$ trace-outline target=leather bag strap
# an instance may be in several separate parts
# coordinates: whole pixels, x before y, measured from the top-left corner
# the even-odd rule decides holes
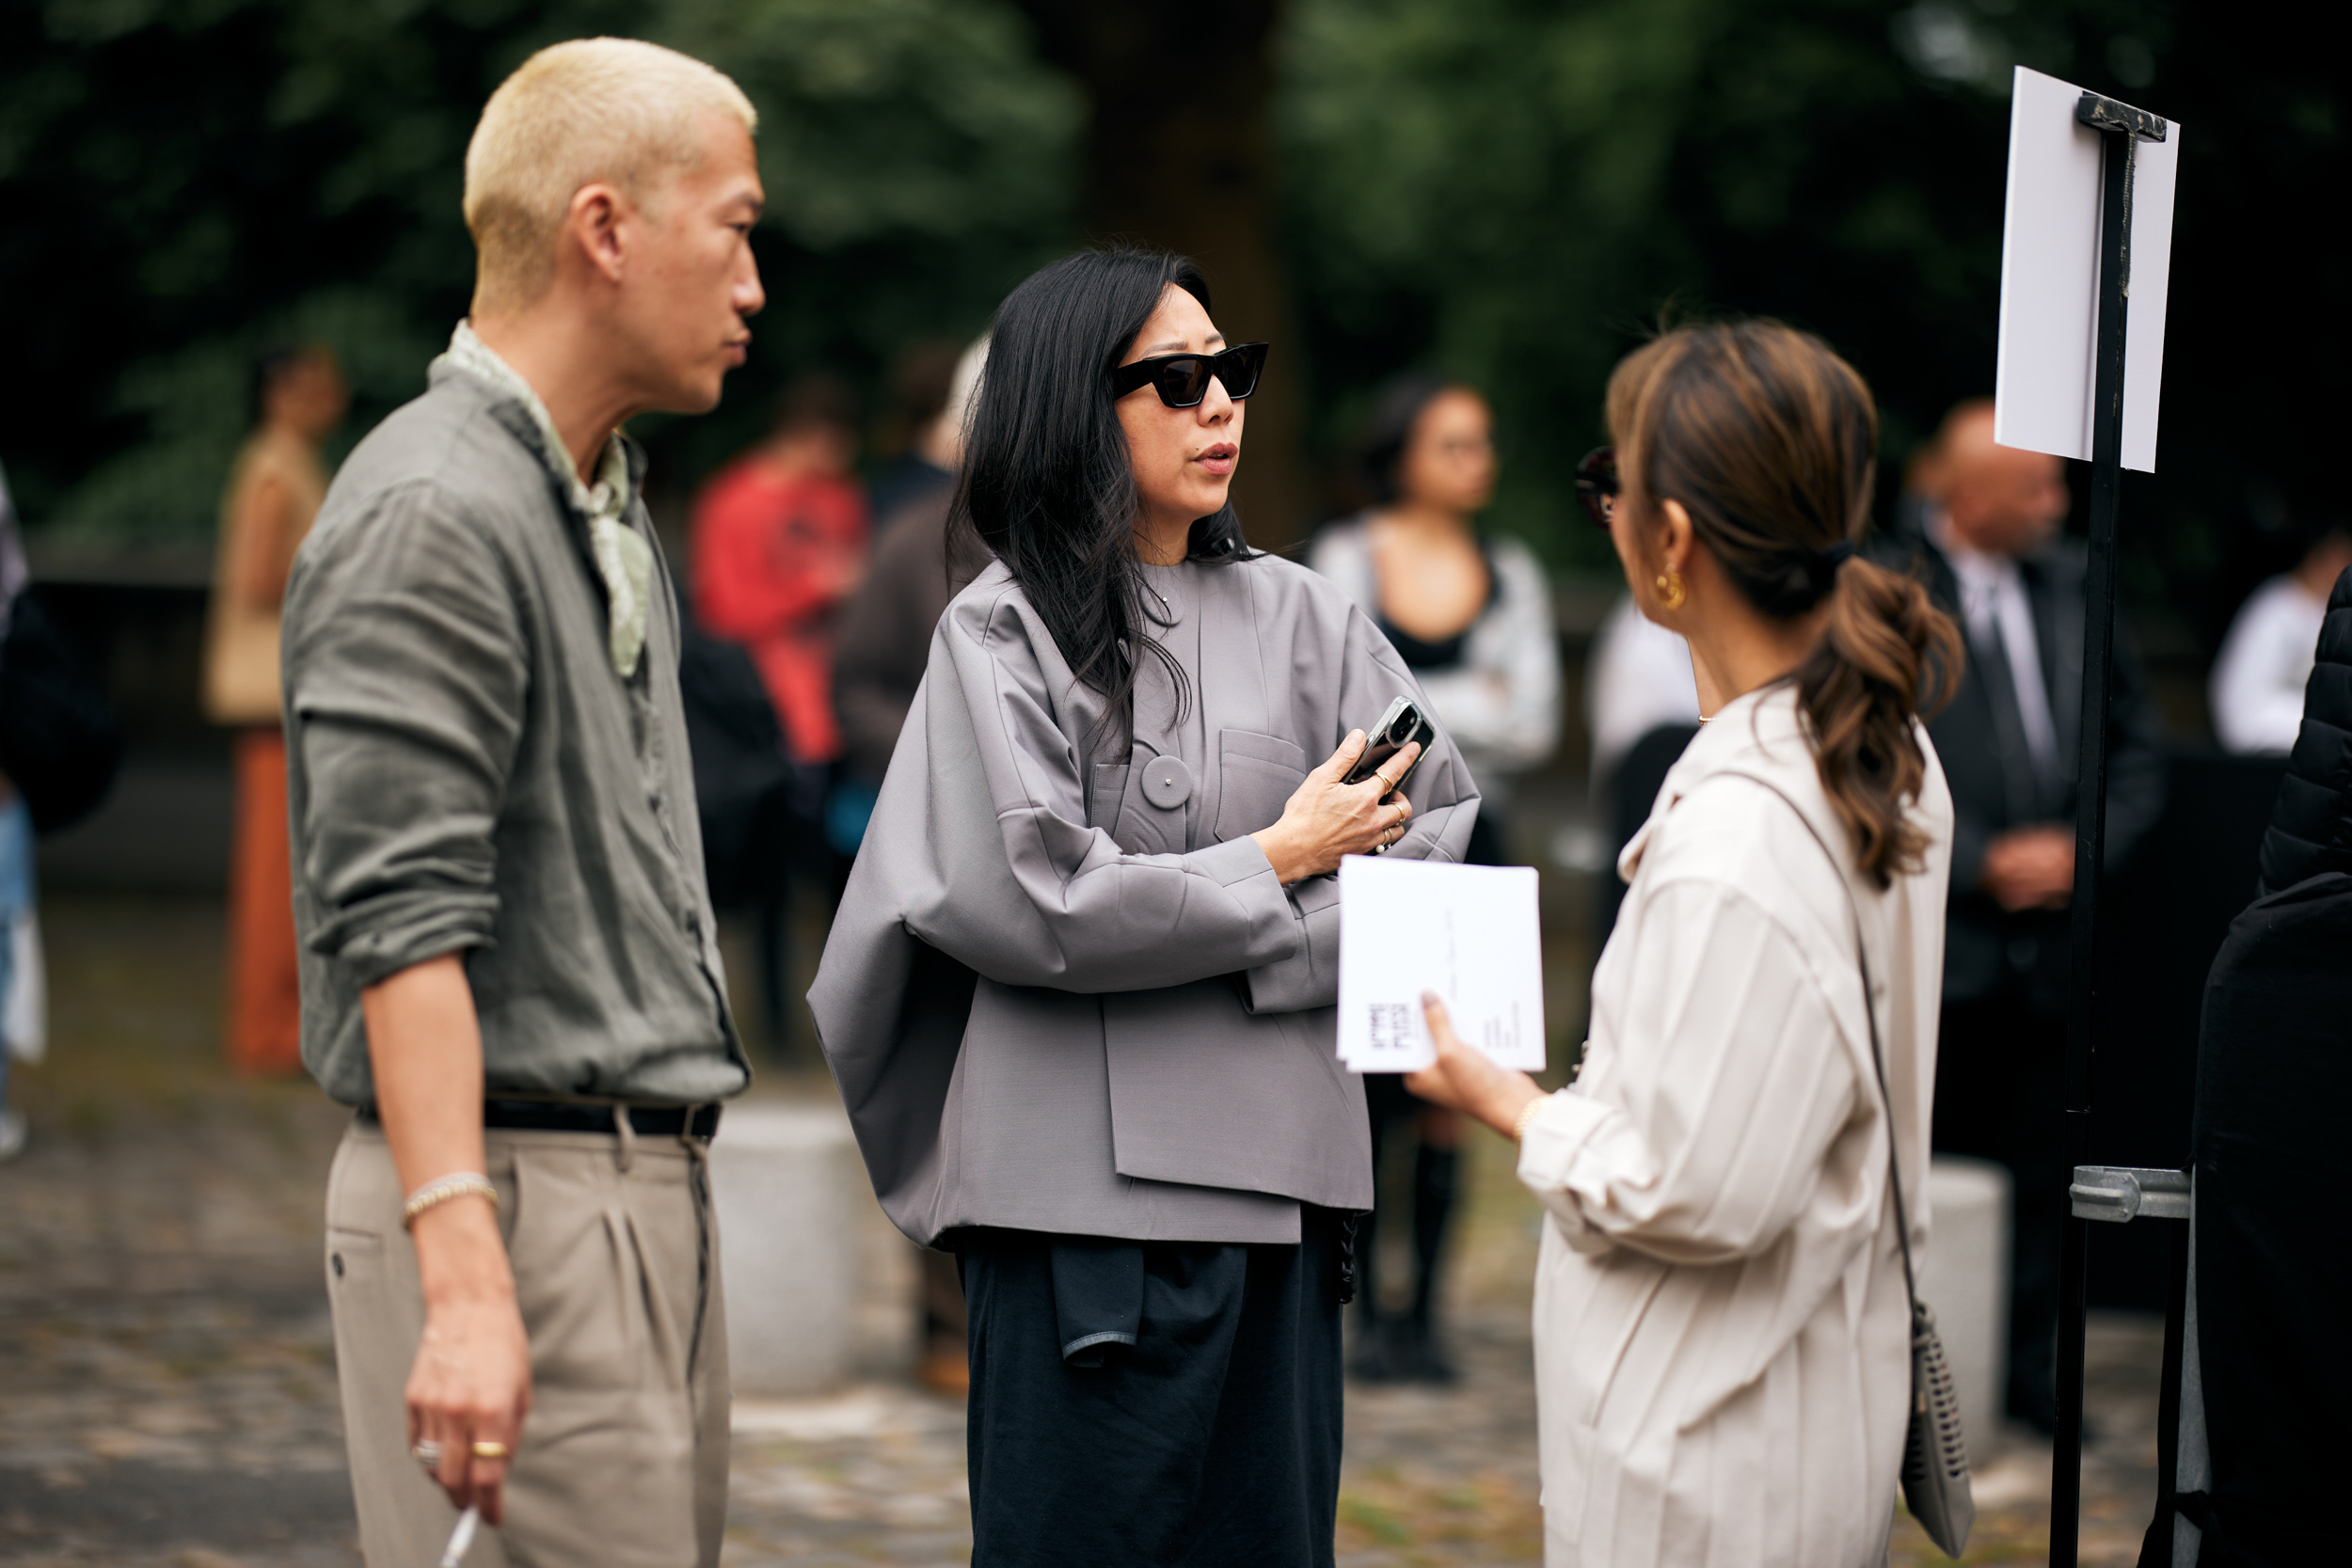
[[[1775,784],[1758,775],[1733,768],[1725,773],[1758,784],[1782,800],[1829,860],[1848,898],[1869,1035],[1874,1073],[1885,1114],[1889,1149],[1889,1180],[1896,1210],[1908,1293],[1916,1318],[1917,1291],[1895,1134],[1895,1120],[1876,1016],[1872,985],[1858,902],[1841,861],[1794,800]]]

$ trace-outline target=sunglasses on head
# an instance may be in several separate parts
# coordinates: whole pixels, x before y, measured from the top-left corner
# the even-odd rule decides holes
[[[1145,358],[1117,368],[1111,373],[1115,401],[1150,383],[1166,407],[1179,409],[1196,407],[1204,400],[1211,378],[1222,382],[1230,398],[1239,402],[1252,395],[1270,346],[1265,341],[1235,345],[1216,354],[1180,354]]]
[[[1614,446],[1604,446],[1593,450],[1579,460],[1574,471],[1574,487],[1586,515],[1593,524],[1605,531],[1611,528],[1611,516],[1619,489]]]

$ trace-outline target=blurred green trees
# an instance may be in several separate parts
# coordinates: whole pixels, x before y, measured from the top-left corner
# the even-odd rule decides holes
[[[1606,559],[1605,540],[1559,526],[1568,467],[1602,437],[1598,392],[1613,361],[1664,316],[1729,310],[1777,315],[1822,332],[1865,372],[1887,406],[1889,445],[1899,456],[1956,395],[1990,388],[2005,156],[2007,69],[1959,85],[1922,73],[1893,46],[1894,8],[1848,0],[1597,0],[1564,8],[1533,0],[1298,0],[1290,44],[1286,138],[1306,297],[1318,303],[1319,362],[1346,381],[1403,347],[1493,390],[1507,451],[1502,518],[1565,555]],[[1324,404],[1344,425],[1344,397]]]
[[[1285,338],[1278,365],[1305,413],[1305,445],[1333,473],[1374,383],[1406,365],[1438,365],[1491,391],[1507,448],[1497,519],[1565,562],[1601,561],[1599,536],[1572,523],[1565,470],[1599,436],[1599,396],[1610,365],[1666,311],[1771,313],[1820,331],[1867,375],[1884,409],[1888,479],[1951,402],[1991,387],[2010,65],[2021,62],[2144,104],[2185,124],[2158,475],[2126,482],[2126,572],[2140,603],[2168,602],[2205,639],[2300,520],[2343,507],[2335,421],[2352,388],[2342,310],[2352,256],[2320,241],[2328,200],[2346,184],[2344,102],[2352,52],[2285,34],[2255,13],[2158,0],[24,0],[0,8],[0,291],[13,328],[0,452],[35,523],[118,534],[201,532],[244,415],[244,361],[264,341],[318,334],[342,349],[363,394],[355,427],[411,392],[466,299],[471,261],[457,210],[462,146],[486,92],[532,48],[562,37],[613,31],[675,42],[734,72],[759,103],[771,214],[757,241],[772,300],[748,366],[713,419],[648,425],[673,483],[691,480],[752,434],[783,371],[818,361],[868,382],[909,338],[969,333],[1026,267],[1097,225],[1200,247]],[[1269,404],[1260,444],[1286,439]]]
[[[1564,560],[1606,561],[1606,541],[1572,520],[1566,469],[1601,436],[1598,404],[1609,366],[1665,312],[1772,314],[1820,332],[1872,382],[1884,416],[1883,498],[1890,500],[1901,461],[1956,399],[1992,390],[2011,66],[2021,63],[2152,108],[2185,124],[2157,475],[2126,479],[2126,584],[2141,606],[2165,608],[2208,646],[2255,574],[2277,569],[2299,524],[2345,511],[2335,426],[2352,380],[2340,301],[2352,279],[2344,247],[2317,243],[2331,193],[2346,188],[2345,50],[2296,39],[2260,12],[2144,0],[1293,0],[1282,54],[1281,136],[1295,289],[1305,309],[1320,445],[1338,452],[1375,379],[1402,363],[1433,363],[1491,391],[1506,448],[1498,519]]]
[[[532,49],[565,37],[616,33],[675,43],[733,72],[758,104],[769,214],[756,240],[771,303],[722,415],[666,433],[687,468],[704,468],[755,432],[781,371],[820,360],[866,375],[909,337],[975,331],[1005,287],[1066,236],[1079,102],[1064,79],[1039,64],[1025,21],[996,0],[53,0],[0,8],[0,298],[9,302],[8,415],[0,446],[24,515],[48,527],[120,538],[199,537],[210,529],[230,454],[246,424],[249,357],[269,341],[322,338],[342,354],[358,393],[354,431],[422,388],[424,367],[468,303],[472,256],[459,213],[463,150],[486,93]]]

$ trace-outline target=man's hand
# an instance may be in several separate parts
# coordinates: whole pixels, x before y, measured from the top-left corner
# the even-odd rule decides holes
[[[2075,835],[2058,826],[2042,825],[2013,830],[1992,840],[1982,861],[1981,885],[2004,911],[2013,912],[2030,909],[2060,910],[2070,905],[2074,887]]]
[[[406,1390],[408,1442],[437,1444],[440,1457],[433,1472],[457,1509],[475,1505],[494,1527],[503,1519],[501,1489],[531,1403],[531,1359],[509,1262],[492,1207],[481,1196],[464,1195],[419,1214],[412,1230],[426,1310],[425,1326]],[[449,954],[400,972],[361,992],[378,1112],[404,1190],[409,1193],[452,1173],[485,1171],[483,1126],[484,1077],[478,1019],[460,957]],[[478,1455],[476,1444],[494,1445],[503,1455]]]
[[[1281,816],[1275,825],[1252,834],[1284,885],[1336,870],[1344,855],[1370,853],[1401,838],[1413,809],[1404,798],[1386,799],[1421,752],[1420,742],[1410,742],[1362,783],[1351,785],[1341,782],[1362,751],[1366,738],[1362,731],[1352,731],[1326,762],[1311,771],[1286,803]]]
[[[477,1455],[475,1444],[496,1444],[510,1455],[517,1445],[532,1399],[530,1353],[503,1246],[491,1210],[479,1198],[459,1198],[419,1216],[414,1228],[426,1302],[425,1327],[405,1392],[410,1445],[423,1441],[439,1445],[441,1461],[433,1473],[457,1509],[477,1505],[493,1526],[502,1522],[501,1487],[510,1461]]]
[[[1516,1132],[1518,1118],[1531,1101],[1544,1097],[1544,1091],[1524,1072],[1497,1066],[1485,1054],[1466,1045],[1452,1027],[1446,1007],[1434,992],[1422,992],[1424,1017],[1436,1043],[1437,1061],[1431,1068],[1405,1075],[1406,1088],[1430,1102],[1470,1114],[1507,1137]]]

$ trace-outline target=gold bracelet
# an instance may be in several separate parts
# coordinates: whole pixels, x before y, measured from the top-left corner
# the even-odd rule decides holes
[[[1540,1094],[1526,1104],[1515,1119],[1512,1133],[1515,1143],[1523,1143],[1526,1132],[1533,1120],[1552,1096]]]
[[[419,1216],[442,1204],[461,1196],[477,1196],[486,1199],[495,1212],[501,1205],[497,1189],[484,1174],[469,1172],[456,1172],[437,1179],[427,1183],[407,1197],[403,1208],[401,1221],[404,1230],[411,1229]]]

